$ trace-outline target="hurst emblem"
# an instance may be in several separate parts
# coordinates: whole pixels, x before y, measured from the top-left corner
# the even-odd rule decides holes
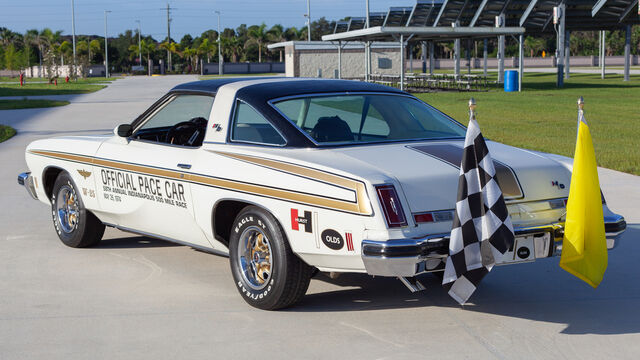
[[[304,211],[302,216],[300,216],[298,209],[291,209],[291,225],[293,230],[300,230],[300,226],[304,227],[304,231],[308,233],[313,233],[312,220],[312,213],[309,211]]]
[[[79,169],[77,170],[80,175],[86,180],[91,174],[91,172],[85,170]]]

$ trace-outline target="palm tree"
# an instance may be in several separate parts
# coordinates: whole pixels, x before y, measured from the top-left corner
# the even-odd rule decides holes
[[[201,43],[198,48],[198,52],[200,56],[207,56],[207,62],[210,62],[210,55],[215,54],[217,50],[217,44],[212,44],[207,37]]]
[[[267,31],[265,31],[266,27],[266,23],[263,23],[259,26],[251,26],[248,31],[248,37],[251,39],[245,44],[245,48],[252,43],[256,43],[258,46],[258,56],[259,62],[262,62],[262,46],[269,40]]]
[[[147,63],[149,63],[150,58],[152,54],[156,51],[156,44],[152,41],[148,41],[143,39],[140,43],[140,48],[141,46],[142,53],[147,55]],[[151,75],[152,70],[150,67],[148,70],[148,74]]]
[[[235,36],[227,37],[221,37],[222,48],[225,55],[233,62],[237,62],[243,49],[243,46],[239,38]]]
[[[282,25],[278,24],[276,24],[268,31],[268,35],[270,40],[275,43],[282,42],[286,41],[285,33]],[[279,61],[282,62],[283,60],[283,53],[281,49],[280,48],[279,55]]]

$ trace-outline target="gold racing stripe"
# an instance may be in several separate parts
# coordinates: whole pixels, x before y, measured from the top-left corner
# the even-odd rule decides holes
[[[197,184],[206,185],[258,195],[312,205],[363,215],[371,215],[372,211],[366,193],[364,184],[353,180],[326,173],[316,170],[294,165],[266,159],[252,157],[244,155],[224,153],[218,154],[232,157],[292,174],[299,175],[347,188],[356,191],[357,203],[348,201],[329,198],[287,190],[273,188],[261,185],[244,183],[237,181],[156,168],[142,165],[131,164],[87,156],[40,150],[29,150],[32,154],[122,170],[192,182]]]
[[[365,185],[361,182],[357,181],[318,170],[289,163],[258,157],[240,154],[214,151],[214,153],[232,158],[259,165],[276,170],[313,179],[318,180],[354,191],[356,193],[357,205],[357,212],[363,214],[370,215],[372,212],[369,200],[366,194]]]

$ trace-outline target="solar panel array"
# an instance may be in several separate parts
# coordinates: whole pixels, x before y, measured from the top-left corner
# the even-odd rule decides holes
[[[370,27],[381,26],[400,26],[435,27],[450,26],[456,22],[461,26],[491,27],[495,25],[497,15],[504,15],[505,21],[504,26],[523,26],[530,33],[553,32],[553,8],[564,2],[566,6],[565,26],[568,31],[593,30],[614,30],[621,29],[628,24],[640,24],[640,16],[638,12],[638,0],[417,0],[413,7],[392,7],[386,12],[373,12],[369,13],[370,21]],[[365,18],[353,18],[348,22],[337,22],[334,33],[342,32],[364,28],[366,23]]]

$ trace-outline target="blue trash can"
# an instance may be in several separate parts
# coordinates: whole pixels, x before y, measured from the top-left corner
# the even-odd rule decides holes
[[[514,70],[507,70],[505,72],[504,87],[504,91],[507,92],[511,92],[518,91],[518,71]]]

